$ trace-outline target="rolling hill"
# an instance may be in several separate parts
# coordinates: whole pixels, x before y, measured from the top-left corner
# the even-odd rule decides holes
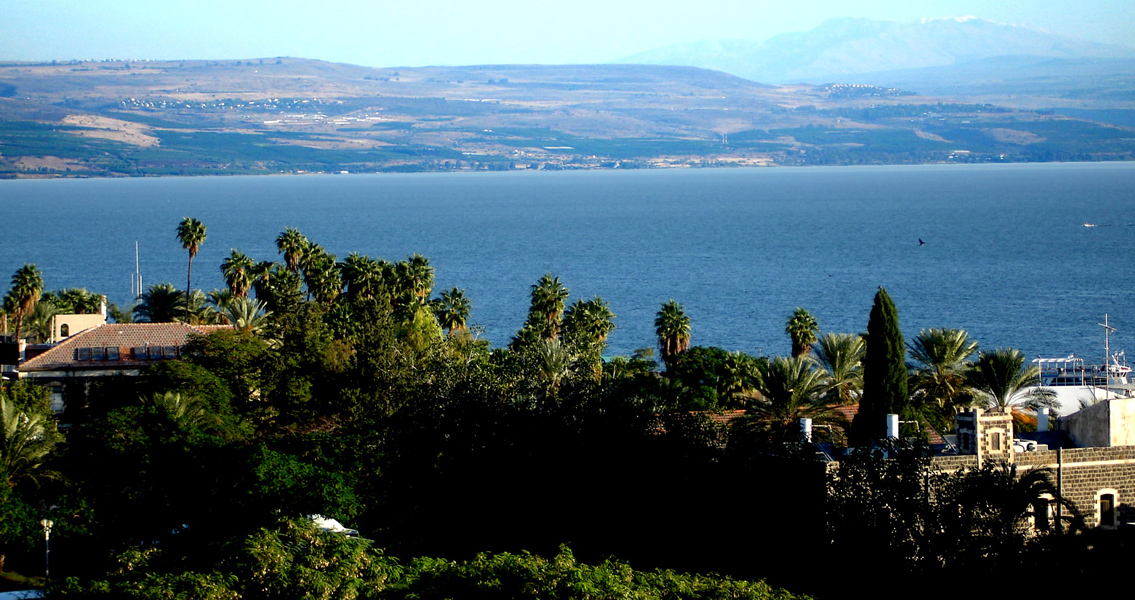
[[[268,58],[224,61],[74,61],[63,63],[0,63],[0,177],[21,177],[517,169],[637,168],[734,165],[877,164],[978,161],[1105,160],[1135,158],[1135,130],[1064,116],[920,96],[893,87],[860,85],[768,85],[718,71],[686,66],[614,65],[505,65],[380,69],[294,58]]]

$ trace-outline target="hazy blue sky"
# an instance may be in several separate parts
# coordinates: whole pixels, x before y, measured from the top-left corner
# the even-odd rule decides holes
[[[571,63],[604,62],[663,45],[707,39],[763,39],[779,33],[809,30],[828,18],[849,16],[912,22],[924,18],[971,15],[1000,22],[1022,24],[1078,38],[1135,46],[1135,0],[855,0],[651,0],[464,0],[325,0],[321,2],[286,0],[190,0],[179,2],[156,0],[6,0],[0,4],[0,59],[21,60],[88,58],[221,59],[295,56],[374,66],[407,66],[500,63]]]

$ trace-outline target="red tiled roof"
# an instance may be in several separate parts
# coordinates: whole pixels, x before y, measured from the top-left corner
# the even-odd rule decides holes
[[[98,326],[76,334],[47,351],[26,361],[19,366],[20,372],[67,370],[139,368],[157,362],[161,358],[136,358],[132,349],[146,347],[183,347],[191,334],[206,335],[228,326],[193,326],[182,323],[113,323]],[[79,360],[79,349],[102,349],[106,348],[118,349],[119,358],[115,360]]]
[[[928,440],[932,447],[945,446],[947,443],[944,437],[934,428],[926,423],[924,427],[927,434]],[[849,423],[853,421],[859,410],[859,404],[843,405],[835,407],[835,412],[846,418]]]

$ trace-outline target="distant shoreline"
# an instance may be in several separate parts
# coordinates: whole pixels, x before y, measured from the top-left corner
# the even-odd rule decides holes
[[[243,177],[296,177],[331,176],[443,174],[462,175],[494,173],[550,173],[635,171],[769,169],[876,167],[909,167],[932,166],[1025,165],[1118,164],[1135,163],[1135,159],[1117,159],[1113,160],[964,162],[943,161],[915,163],[892,163],[832,165],[798,164],[791,165],[775,164],[751,165],[721,164],[656,166],[629,169],[614,167],[575,168],[559,169],[515,169],[499,170],[477,169],[400,170],[378,171],[365,171],[344,173],[322,172],[231,172],[180,174],[151,174],[131,175],[109,174],[92,175],[86,174],[17,174],[13,176],[0,176],[0,181],[105,179],[200,178]]]

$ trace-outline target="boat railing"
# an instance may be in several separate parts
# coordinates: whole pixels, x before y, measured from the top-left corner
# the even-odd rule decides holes
[[[1084,386],[1089,385],[1089,381],[1095,379],[1093,374],[1089,379],[1089,372],[1085,368],[1084,359],[1073,355],[1059,358],[1047,358],[1039,357],[1030,361],[1040,369],[1040,381],[1042,386]]]

